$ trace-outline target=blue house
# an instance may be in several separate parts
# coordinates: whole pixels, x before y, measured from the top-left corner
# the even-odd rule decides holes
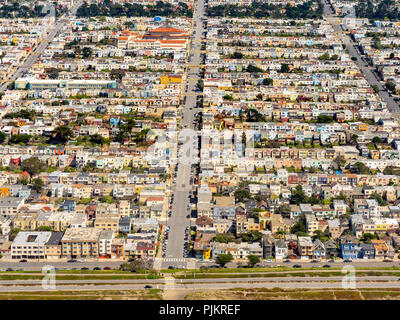
[[[69,211],[74,211],[75,209],[76,202],[73,200],[64,200],[63,204],[61,206],[62,209]]]
[[[349,259],[354,260],[358,259],[359,255],[359,252],[361,249],[355,237],[350,235],[345,235],[347,236],[344,236],[339,239],[340,247],[340,255],[344,260]]]
[[[120,121],[120,118],[116,116],[111,116],[110,119],[110,123],[114,125],[118,125]]]
[[[369,243],[361,243],[360,245],[360,249],[358,257],[360,258],[358,259],[375,259],[375,248],[373,244]]]
[[[131,219],[128,217],[121,217],[119,221],[119,231],[127,233],[130,233],[131,231]]]

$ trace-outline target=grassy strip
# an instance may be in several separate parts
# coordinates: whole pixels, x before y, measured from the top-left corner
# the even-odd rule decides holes
[[[316,271],[323,271],[338,270],[342,270],[342,266],[340,267],[321,268],[317,267],[300,268],[286,267],[282,267],[260,268],[221,268],[199,269],[187,269],[184,271],[181,269],[172,269],[162,270],[159,272],[172,274],[179,273],[203,273],[245,273],[268,272],[281,272]],[[400,267],[395,266],[391,267],[355,267],[355,270],[375,270],[400,271]]]
[[[183,275],[173,275],[177,279],[201,279],[234,278],[238,278],[277,277],[324,277],[339,276],[343,276],[343,273],[338,271],[329,271],[321,272],[315,271],[317,272],[308,272],[286,273],[278,273],[244,274],[197,274],[195,273]],[[362,272],[356,272],[356,276],[400,276],[400,272],[393,272],[366,271]]]
[[[113,275],[115,274],[107,275],[60,275],[56,274],[56,280],[116,280],[139,279],[162,279],[162,276],[154,275],[137,275],[133,274],[129,275]],[[0,280],[39,280],[43,279],[44,275],[31,275],[27,274],[15,275],[8,275],[2,274],[4,275],[0,275]]]
[[[400,289],[380,289],[378,290],[373,288],[356,290],[336,289],[302,289],[300,293],[297,289],[286,289],[274,288],[270,289],[262,288],[254,288],[250,289],[238,288],[227,290],[216,290],[212,292],[208,291],[199,291],[188,294],[184,299],[188,300],[217,299],[258,300],[335,300],[359,300],[363,299],[367,300],[380,299],[400,299]]]
[[[93,291],[89,290],[85,291],[45,291],[23,292],[14,292],[0,293],[0,300],[92,300],[108,298],[120,300],[123,299],[150,300],[162,300],[162,290],[158,289],[152,289],[150,290],[113,290]]]

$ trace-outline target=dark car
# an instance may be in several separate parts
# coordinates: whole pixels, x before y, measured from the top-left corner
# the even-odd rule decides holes
[[[289,263],[291,261],[287,259],[287,260],[282,261],[285,263]]]
[[[75,259],[71,259],[66,262],[70,263],[74,263],[78,261]]]
[[[94,267],[93,270],[101,270],[101,268],[99,267]]]
[[[294,267],[292,268],[301,268],[302,266],[297,264],[292,266]]]
[[[168,269],[170,269],[170,270],[175,268],[173,266],[169,266]]]
[[[90,269],[86,267],[82,267],[81,270],[88,270]]]
[[[342,262],[350,263],[353,261],[350,259],[346,259]]]
[[[144,288],[149,289],[153,287],[150,285],[145,285]]]
[[[15,271],[11,268],[7,268],[6,271]]]
[[[25,259],[23,259],[18,262],[27,262],[27,260]]]
[[[111,268],[109,267],[104,267],[103,270],[111,270]]]
[[[330,268],[332,266],[328,265],[323,265],[324,268]]]
[[[209,267],[205,266],[200,266],[200,269],[207,269]]]

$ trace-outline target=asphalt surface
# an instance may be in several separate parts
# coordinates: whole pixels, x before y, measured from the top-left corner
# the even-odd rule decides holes
[[[192,170],[192,165],[198,155],[198,146],[197,139],[191,139],[186,141],[186,147],[182,148],[182,152],[178,159],[178,168],[176,182],[173,193],[174,195],[172,214],[167,223],[170,228],[166,256],[162,263],[162,267],[166,268],[170,266],[187,266],[187,261],[184,257],[185,235],[185,229],[190,227],[190,209],[189,209],[193,183],[189,178],[193,177]],[[187,129],[194,129],[193,121],[195,112],[200,111],[196,107],[197,94],[196,89],[197,82],[200,78],[199,74],[201,61],[201,38],[204,31],[201,18],[205,16],[204,4],[204,0],[200,0],[196,2],[196,7],[193,20],[194,28],[189,55],[187,74],[187,86],[185,89],[185,103],[182,111],[181,126],[182,132],[188,131]],[[188,158],[193,160],[186,160]]]
[[[400,114],[400,108],[398,103],[390,96],[388,92],[382,84],[377,77],[377,75],[373,72],[373,68],[367,65],[357,48],[356,50],[357,43],[352,40],[349,34],[343,33],[341,38],[346,47],[349,51],[349,56],[358,58],[355,62],[357,66],[360,70],[368,82],[371,86],[376,85],[380,90],[378,94],[381,100],[385,102],[387,107],[394,117],[399,118]],[[331,23],[334,16],[334,14],[326,0],[323,1],[324,7],[324,15]],[[335,32],[340,32],[344,31],[341,25],[333,23],[331,24]]]
[[[25,73],[29,71],[32,66],[39,58],[47,47],[49,43],[51,43],[55,37],[63,27],[69,19],[68,17],[75,15],[77,10],[84,2],[80,0],[81,1],[76,2],[70,10],[60,18],[55,23],[49,30],[48,34],[40,43],[30,54],[21,65],[15,71],[8,79],[7,82],[3,83],[0,87],[0,92],[4,92],[7,88],[8,85],[20,77]]]
[[[328,282],[329,278],[325,278],[327,282],[255,282],[246,282],[236,283],[232,281],[221,283],[190,283],[170,282],[162,284],[155,284],[151,287],[154,289],[171,290],[216,290],[223,289],[246,288],[270,288],[305,289],[327,289],[331,288],[346,289],[357,289],[366,288],[379,289],[400,288],[400,281],[377,282],[359,281],[354,282],[354,288],[345,288],[342,280],[338,281],[332,281]],[[55,289],[45,289],[40,286],[26,286],[21,285],[9,286],[0,286],[0,292],[15,292],[48,291],[67,291],[120,290],[131,290],[144,289],[145,285],[143,284],[117,284],[113,285],[109,284],[84,284],[80,285],[76,284],[66,285],[61,285],[56,283]]]

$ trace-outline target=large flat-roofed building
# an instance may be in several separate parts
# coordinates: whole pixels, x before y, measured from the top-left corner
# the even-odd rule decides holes
[[[63,237],[64,232],[52,232],[52,233],[50,237],[46,243],[45,242],[44,249],[45,255],[47,259],[58,259],[61,257],[62,253],[62,248],[61,241]]]
[[[37,232],[33,231],[32,232],[28,231],[26,232],[22,231],[18,233],[11,246],[11,255],[12,259],[44,259],[46,258],[44,246],[50,238],[52,233],[48,231]]]
[[[99,253],[99,240],[100,234],[102,230],[93,228],[70,228],[66,230],[66,231],[61,241],[62,245],[62,256],[75,258],[78,257],[98,257]]]
[[[117,88],[117,83],[113,80],[50,80],[44,79],[24,78],[20,78],[15,81],[15,89],[41,90],[62,88],[73,89],[105,89],[103,88],[113,89]]]
[[[0,199],[0,215],[7,216],[13,215],[17,214],[18,210],[23,206],[25,202],[25,198],[4,197]]]

